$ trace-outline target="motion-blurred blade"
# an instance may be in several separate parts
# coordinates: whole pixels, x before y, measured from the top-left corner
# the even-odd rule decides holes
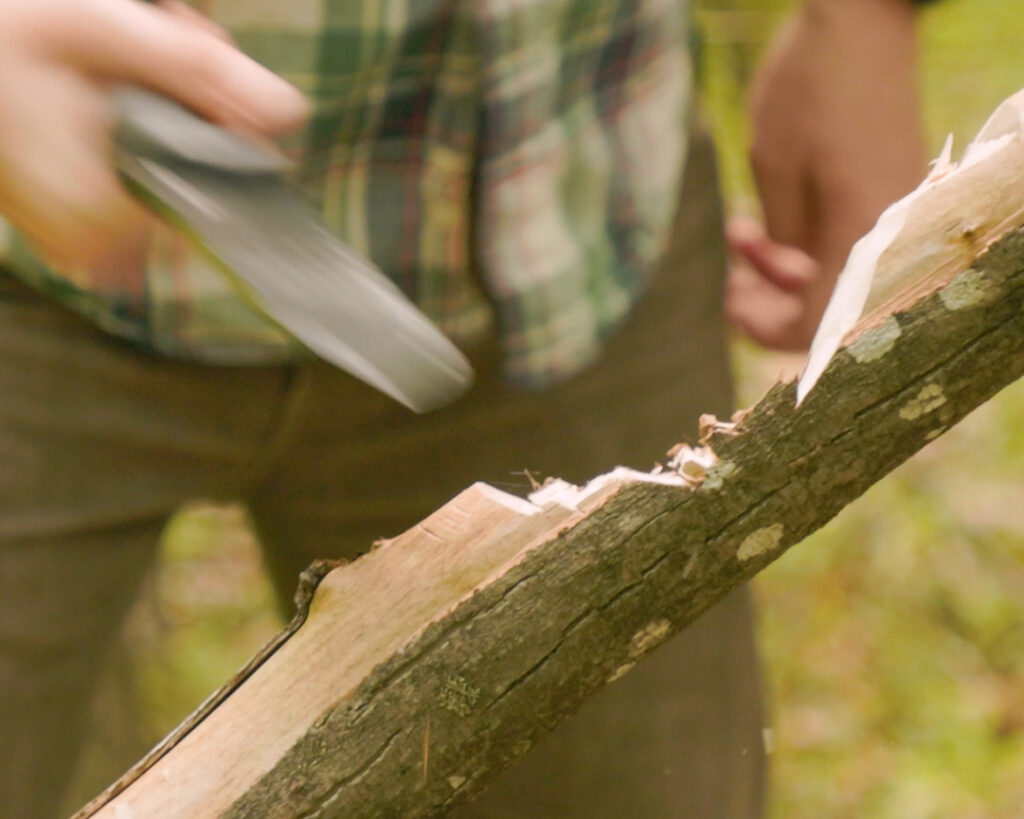
[[[334,237],[299,199],[288,190],[274,168],[262,169],[256,155],[235,153],[227,142],[189,124],[184,129],[189,147],[175,152],[176,138],[166,131],[175,129],[176,116],[161,109],[161,132],[140,140],[138,134],[150,126],[126,129],[134,137],[118,137],[117,167],[133,192],[160,214],[181,228],[233,276],[253,302],[315,353],[420,413],[455,400],[472,382],[472,369],[457,348],[414,306],[396,286],[366,260]],[[133,116],[121,110],[122,125]],[[218,162],[225,150],[229,159]],[[147,123],[145,110],[138,115]],[[189,120],[195,116],[181,109]]]

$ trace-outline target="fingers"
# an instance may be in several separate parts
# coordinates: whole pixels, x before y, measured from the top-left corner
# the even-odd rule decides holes
[[[782,244],[772,239],[762,225],[754,220],[742,217],[734,217],[727,222],[726,237],[731,250],[750,264],[757,273],[773,286],[785,291],[799,291],[808,286],[819,274],[819,266],[813,258],[797,248]]]
[[[132,0],[90,0],[78,3],[79,13],[73,18],[53,19],[63,5],[53,0],[34,0],[43,6],[42,13],[50,12],[44,40],[62,59],[89,73],[118,81],[134,82],[166,94],[213,121],[266,133],[278,133],[297,127],[307,115],[308,105],[298,90],[231,46],[215,28],[196,20],[196,15],[177,10],[173,13]]]
[[[732,272],[727,281],[725,305],[726,315],[731,324],[758,344],[771,350],[793,352],[806,350],[813,335],[813,327],[808,329],[804,320],[804,301],[798,294],[781,290],[772,286],[750,269],[739,267]]]
[[[756,342],[769,349],[791,352],[806,350],[813,336],[820,313],[816,297],[821,275],[820,267],[814,259],[799,249],[787,246],[773,240],[761,224],[749,218],[733,217],[726,225],[726,237],[733,254],[733,262],[726,289],[725,312],[731,323]]]
[[[139,284],[127,261],[144,242],[152,218],[127,195],[108,163],[106,95],[86,75],[25,57],[16,42],[3,49],[0,88],[0,158],[0,211],[50,264],[78,280],[93,274],[104,278],[106,284],[121,290]]]

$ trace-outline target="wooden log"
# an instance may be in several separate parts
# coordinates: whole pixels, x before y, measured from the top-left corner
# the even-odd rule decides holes
[[[860,335],[840,351],[802,406],[795,408],[793,383],[777,384],[758,405],[731,423],[706,423],[707,451],[683,448],[670,468],[654,475],[618,470],[581,489],[555,484],[523,501],[483,485],[472,486],[412,530],[322,578],[302,626],[177,743],[138,776],[81,811],[77,817],[402,817],[437,816],[479,792],[496,774],[590,696],[825,522],[853,499],[1024,371],[1024,232],[1014,229],[944,287]]]

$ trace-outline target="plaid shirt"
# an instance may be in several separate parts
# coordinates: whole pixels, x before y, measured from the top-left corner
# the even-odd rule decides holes
[[[197,4],[232,33],[242,50],[298,86],[313,101],[313,118],[286,146],[300,162],[296,182],[336,234],[374,260],[450,337],[469,344],[496,323],[510,380],[538,386],[569,375],[590,362],[641,292],[662,248],[674,209],[684,157],[690,86],[685,0],[214,0]],[[154,240],[143,296],[92,291],[86,279],[60,276],[38,264],[18,237],[8,237],[8,263],[18,275],[113,332],[170,355],[218,363],[272,362],[296,355],[298,346],[237,296],[220,273],[168,229]]]

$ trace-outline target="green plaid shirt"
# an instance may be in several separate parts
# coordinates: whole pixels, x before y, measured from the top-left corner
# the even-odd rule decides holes
[[[663,245],[674,208],[683,163],[690,88],[685,0],[214,0],[197,4],[230,31],[244,51],[297,85],[314,103],[309,125],[285,146],[300,160],[296,182],[335,233],[375,261],[454,340],[469,344],[496,325],[510,379],[536,386],[567,376],[589,363],[641,293]],[[8,237],[8,263],[18,275],[113,332],[170,355],[211,362],[272,362],[298,354],[298,346],[236,296],[221,274],[168,229],[153,243],[143,296],[94,292],[85,280],[62,277],[38,264],[17,237]]]

